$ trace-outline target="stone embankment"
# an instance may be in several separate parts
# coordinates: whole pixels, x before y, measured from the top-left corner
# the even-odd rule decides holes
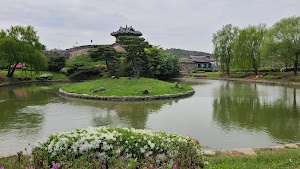
[[[183,93],[175,94],[169,94],[150,96],[99,96],[84,94],[69,93],[61,89],[59,89],[59,93],[64,96],[76,98],[91,99],[98,100],[117,101],[134,101],[151,100],[168,99],[186,97],[191,96],[196,92],[193,90]]]
[[[232,155],[237,155],[237,154],[249,156],[257,156],[256,151],[263,150],[273,150],[290,149],[300,149],[300,143],[296,143],[294,144],[288,144],[275,146],[264,148],[240,148],[229,150],[223,150],[225,149],[219,150],[212,150],[210,149],[202,150],[202,153],[205,155],[215,155],[216,153]]]

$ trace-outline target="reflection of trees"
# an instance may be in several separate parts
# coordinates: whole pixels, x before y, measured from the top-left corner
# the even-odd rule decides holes
[[[119,122],[115,120],[124,121],[122,122],[127,123],[127,127],[131,127],[135,128],[144,129],[146,126],[146,122],[148,118],[149,113],[158,111],[163,106],[167,104],[171,105],[173,101],[171,100],[148,101],[137,101],[133,102],[117,101],[99,101],[85,100],[71,99],[74,101],[82,104],[91,106],[99,108],[105,111],[107,115],[103,116],[95,116],[93,120],[95,126],[109,125],[110,124],[117,123]],[[114,112],[115,114],[116,112],[117,117],[113,117]]]
[[[55,93],[44,93],[47,92],[43,90],[37,85],[19,85],[17,86],[13,86],[0,88],[0,130],[4,131],[8,129],[21,129],[24,133],[26,129],[35,128],[39,127],[41,122],[42,122],[43,118],[41,113],[31,109],[27,106],[40,105],[47,104],[49,100]]]
[[[262,130],[268,132],[273,137],[281,141],[300,141],[300,118],[299,107],[297,104],[296,89],[284,87],[279,96],[276,100],[265,98],[260,96],[256,84],[252,84],[232,83],[228,82],[221,85],[219,91],[219,97],[214,98],[213,109],[214,107],[213,117],[216,122],[224,128],[228,130],[232,127],[240,127],[251,130]]]

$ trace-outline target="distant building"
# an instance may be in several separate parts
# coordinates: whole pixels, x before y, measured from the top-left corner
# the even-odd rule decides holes
[[[181,70],[186,72],[190,72],[194,69],[199,68],[213,68],[211,69],[215,70],[217,69],[216,65],[214,61],[211,57],[211,55],[206,55],[204,56],[190,56],[187,60],[183,61],[180,61],[181,69]]]
[[[133,26],[127,27],[127,24],[125,28],[124,28],[121,26],[118,31],[114,32],[111,33],[111,36],[113,36],[117,38],[117,37],[122,36],[142,36],[142,33],[141,32],[136,30],[133,28],[131,27]]]

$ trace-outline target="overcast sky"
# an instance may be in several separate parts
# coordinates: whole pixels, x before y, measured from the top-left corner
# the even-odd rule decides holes
[[[118,30],[120,26],[128,25],[142,32],[145,39],[153,45],[159,45],[164,48],[177,48],[195,50],[207,52],[212,52],[212,34],[214,33],[224,25],[230,23],[236,26],[243,27],[252,24],[266,23],[269,27],[282,18],[293,16],[300,16],[300,0],[50,0],[1,0],[0,17],[0,29],[6,29],[13,25],[33,25],[38,32],[41,42],[46,45],[48,49],[59,48],[61,49],[72,48],[78,41],[78,45],[85,45],[90,44],[92,39],[94,44],[112,44],[116,39],[109,34]]]

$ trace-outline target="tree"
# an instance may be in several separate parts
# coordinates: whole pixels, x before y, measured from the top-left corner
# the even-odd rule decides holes
[[[105,61],[105,63],[109,72],[113,75],[119,67],[120,63],[120,58],[119,60],[118,54],[113,47],[112,47],[108,45],[101,45],[96,48],[97,49],[91,49],[93,50],[89,51],[89,54],[94,61],[97,61],[102,60],[100,61]]]
[[[134,77],[137,78],[141,77],[140,76],[141,70],[143,65],[145,65],[147,57],[146,56],[144,50],[145,48],[149,47],[148,41],[147,43],[144,38],[142,38],[134,36],[121,36],[117,38],[117,43],[121,44],[125,49],[126,51],[126,59],[127,65],[131,65],[134,73]]]
[[[300,51],[300,17],[297,17],[293,16],[295,17],[286,18],[282,19],[278,22],[274,24],[270,30],[266,39],[264,43],[264,49],[267,56],[271,56],[274,58],[278,58],[286,64],[291,63],[294,65],[294,75],[297,75],[297,71],[298,67]]]
[[[259,24],[261,25],[253,26],[249,26],[243,29],[240,29],[238,34],[233,43],[234,44],[232,50],[233,55],[232,62],[232,66],[236,67],[237,68],[249,69],[253,69],[256,75],[257,75],[257,71],[259,66],[260,66],[261,60],[261,48],[263,40],[265,36],[266,30],[266,25],[264,24]]]
[[[41,52],[42,46],[40,42],[39,43],[39,38],[36,34],[36,32],[33,27],[29,26],[25,27],[19,26],[12,26],[11,28],[5,31],[3,29],[0,34],[0,60],[7,63],[8,69],[7,77],[13,77],[14,72],[18,63],[26,63],[37,72],[47,67],[47,63],[45,55]]]
[[[146,47],[145,52],[148,57],[148,62],[149,60],[148,67],[148,72],[151,74],[148,76],[162,79],[168,79],[175,76],[179,73],[180,68],[179,64],[179,60],[177,56],[171,54],[163,50],[156,47],[150,47],[152,48],[147,48]]]
[[[222,71],[227,73],[228,75],[230,70],[230,65],[232,54],[232,48],[233,42],[236,36],[237,36],[238,28],[231,25],[232,24],[227,24],[220,30],[218,30],[216,34],[213,34],[213,40],[212,40],[214,47],[213,56],[217,63],[220,64],[221,68]]]
[[[48,70],[51,71],[60,71],[65,65],[66,60],[65,57],[61,56],[52,56],[48,58]]]

